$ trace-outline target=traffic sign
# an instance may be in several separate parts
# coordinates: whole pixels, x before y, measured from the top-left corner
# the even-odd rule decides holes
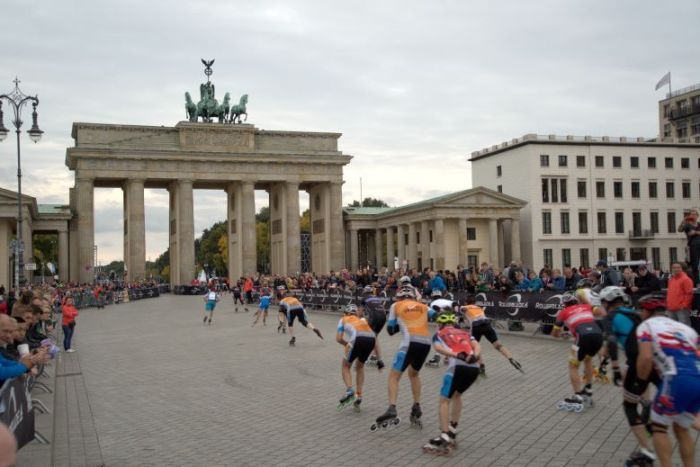
[[[36,270],[37,268],[37,267],[36,263],[26,263],[25,266],[25,270],[32,271]]]

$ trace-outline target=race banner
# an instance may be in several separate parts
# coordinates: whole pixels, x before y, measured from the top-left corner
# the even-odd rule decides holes
[[[35,427],[34,413],[32,409],[31,397],[29,392],[28,381],[26,377],[17,377],[5,381],[0,391],[0,421],[10,429],[14,434],[17,440],[19,449],[34,439]]]

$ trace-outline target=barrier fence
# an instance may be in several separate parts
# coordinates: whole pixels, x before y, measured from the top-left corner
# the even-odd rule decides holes
[[[109,290],[105,292],[104,296],[95,296],[93,291],[86,291],[79,293],[72,293],[75,307],[79,309],[90,307],[101,306],[111,304],[116,304],[129,301],[157,297],[161,294],[170,292],[170,287],[167,283],[154,287],[133,289],[113,290]]]
[[[31,399],[29,378],[25,376],[7,379],[0,389],[0,421],[12,431],[17,439],[18,449],[35,439],[35,422]]]

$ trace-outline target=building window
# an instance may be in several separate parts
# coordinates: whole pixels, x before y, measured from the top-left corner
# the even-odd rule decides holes
[[[622,182],[616,179],[613,183],[613,196],[616,198],[622,198]]]
[[[596,181],[596,197],[599,198],[605,198],[605,182],[603,181]]]
[[[624,248],[616,248],[616,260],[619,261],[625,261],[626,259],[626,249]]]
[[[419,245],[421,244],[420,237],[421,239],[420,231],[417,231],[416,234],[416,244]]]
[[[570,232],[570,221],[569,212],[567,211],[562,211],[560,214],[561,229],[561,233],[564,234],[569,234]]]
[[[670,113],[670,104],[664,104],[663,109],[663,116],[666,118],[668,118]]]
[[[689,158],[683,157],[685,158],[681,158],[681,168],[684,169],[689,169],[690,165],[690,163]]]
[[[688,130],[687,126],[679,126],[676,131],[678,139],[679,138],[686,138],[688,135]]]
[[[429,243],[432,243],[433,241],[433,231],[431,230],[429,230]]]
[[[659,219],[658,212],[650,212],[650,227],[653,234],[659,233]]]
[[[560,200],[563,204],[568,202],[567,189],[567,179],[565,178],[561,178],[559,179],[560,189]]]
[[[502,175],[502,167],[503,166],[499,165],[497,167],[497,177],[501,177]]]
[[[503,189],[502,191],[502,185],[498,185],[497,187],[497,191],[500,193],[502,193]]]
[[[541,167],[549,167],[549,155],[541,155],[540,158],[540,163]]]
[[[608,258],[608,252],[607,248],[599,248],[598,259],[601,260],[607,260]]]
[[[558,158],[558,166],[561,167],[567,167],[568,165],[568,160],[567,155],[559,155]]]
[[[551,217],[551,212],[545,211],[542,214],[542,218],[543,234],[551,234],[552,232]]]
[[[542,202],[544,203],[548,203],[549,201],[549,183],[548,179],[544,178],[543,178],[541,183],[542,193]]]
[[[672,134],[671,128],[671,124],[667,123],[668,124],[664,124],[664,137],[670,137]]]
[[[656,247],[652,247],[651,249],[652,257],[652,262],[654,269],[660,269],[661,267],[660,254],[660,248]]]
[[[576,161],[577,167],[582,168],[586,166],[586,160],[585,156],[581,155],[577,155],[576,157]]]
[[[587,212],[585,211],[581,211],[578,213],[579,233],[580,234],[588,234],[587,217]]]
[[[637,156],[632,156],[630,159],[630,167],[633,168],[639,168],[639,157]]]
[[[669,169],[673,168],[673,158],[671,157],[666,157],[665,160],[665,168]]]
[[[683,181],[682,184],[682,198],[687,199],[691,198],[691,183],[687,181]]]
[[[606,225],[606,215],[605,211],[602,211],[597,213],[597,232],[600,234],[605,234],[607,230]]]
[[[642,232],[642,225],[641,212],[633,212],[632,215],[632,219],[633,223],[632,228],[634,232],[637,236],[641,236]]]
[[[470,268],[474,270],[478,269],[478,263],[479,265],[478,258],[478,254],[468,254],[467,256],[467,260],[468,268]]]
[[[623,234],[624,232],[624,213],[622,212],[615,212],[615,233],[618,234]]]
[[[467,240],[470,241],[475,240],[477,239],[476,234],[476,228],[471,227],[473,228],[468,227],[467,230]]]
[[[553,256],[552,249],[544,249],[543,252],[543,256],[544,264],[550,266],[553,264]]]
[[[656,158],[654,157],[649,157],[647,158],[648,164],[648,168],[656,168]]]
[[[562,250],[562,268],[569,267],[571,266],[571,249],[567,248],[563,249]],[[547,263],[550,264],[552,263]]]
[[[677,248],[675,247],[670,247],[669,250],[669,260],[670,258],[669,268],[670,270],[670,265],[676,262],[678,262],[678,257]]]
[[[604,166],[604,156],[600,155],[596,155],[598,156],[595,156],[595,167],[599,168],[603,168]]]
[[[648,185],[649,193],[649,198],[654,199],[656,199],[658,195],[657,190],[657,182],[653,181],[650,181]]]
[[[670,181],[666,181],[666,197],[672,200],[675,196],[675,186],[674,182]]]
[[[631,194],[632,198],[640,198],[640,182],[638,181],[632,181],[631,184]]]
[[[700,134],[700,118],[695,118],[691,123],[691,133],[692,135],[696,135]]]
[[[577,182],[577,189],[578,197],[581,198],[586,198],[587,194],[587,182],[584,180],[580,180],[578,181]]]
[[[551,201],[554,203],[558,202],[558,183],[557,179],[551,179]]]
[[[667,212],[667,233],[676,233],[676,215],[675,211],[671,211]]]
[[[589,259],[589,252],[588,248],[581,248],[579,252],[580,256],[580,262],[579,266],[582,268],[588,268],[590,260]]]
[[[621,162],[621,157],[619,156],[613,156],[613,167],[616,168],[621,168],[622,163]]]

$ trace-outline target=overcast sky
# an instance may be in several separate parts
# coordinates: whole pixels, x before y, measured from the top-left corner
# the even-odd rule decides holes
[[[361,176],[364,194],[399,205],[473,186],[467,157],[471,152],[527,133],[656,137],[657,133],[657,103],[665,94],[653,86],[670,69],[674,89],[700,82],[700,3],[696,1],[465,1],[207,1],[51,1],[1,0],[0,92],[10,91],[18,74],[23,92],[40,95],[40,125],[46,134],[37,146],[23,136],[23,189],[42,203],[67,203],[74,176],[65,166],[65,149],[73,144],[70,134],[73,121],[154,125],[173,125],[184,118],[183,92],[195,93],[204,77],[200,58],[215,58],[213,81],[219,94],[249,94],[249,122],[264,130],[341,131],[340,150],[355,157],[345,171],[344,204],[359,198]],[[96,193],[96,239],[101,263],[122,258],[122,191],[98,189]],[[167,246],[167,193],[163,190],[146,190],[147,256],[154,260]],[[196,233],[225,216],[224,192],[196,191]],[[0,186],[16,191],[16,153],[13,139],[0,144],[0,160],[5,161]],[[257,209],[268,204],[263,192],[255,193]]]

